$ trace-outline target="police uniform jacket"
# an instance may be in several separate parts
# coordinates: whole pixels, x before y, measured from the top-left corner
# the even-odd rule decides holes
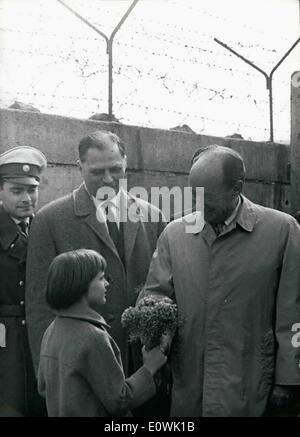
[[[21,232],[16,224],[5,211],[2,205],[0,205],[0,322],[1,326],[0,359],[0,414],[4,414],[4,410],[30,416],[37,401],[37,391],[28,341],[25,317],[25,269],[27,246],[27,236]]]

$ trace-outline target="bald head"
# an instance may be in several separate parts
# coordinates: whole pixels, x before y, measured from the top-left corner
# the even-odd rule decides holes
[[[217,175],[216,171],[222,171],[224,185],[229,188],[233,186],[238,180],[244,181],[245,177],[245,168],[243,159],[239,153],[229,148],[216,145],[212,145],[196,151],[192,159],[192,167],[191,172],[203,171],[203,166],[207,170],[206,174],[210,173]]]
[[[189,180],[192,187],[204,187],[204,212],[205,220],[213,224],[221,223],[229,217],[236,205],[241,192],[245,176],[245,169],[242,157],[236,152],[231,149],[220,146],[210,146],[201,150],[194,155],[192,168],[191,168]]]

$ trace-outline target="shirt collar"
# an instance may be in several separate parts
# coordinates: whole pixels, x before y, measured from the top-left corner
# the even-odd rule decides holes
[[[22,222],[25,222],[28,227],[29,225],[30,219],[31,218],[27,217],[23,220],[17,219],[11,216],[10,216],[13,221],[18,225]]]
[[[241,203],[241,198],[239,195],[238,200],[238,202],[236,207],[235,208],[232,213],[224,222],[227,228],[231,223],[233,223],[237,217]]]

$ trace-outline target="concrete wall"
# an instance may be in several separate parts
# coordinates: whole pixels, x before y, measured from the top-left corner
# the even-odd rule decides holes
[[[128,186],[144,186],[148,191],[151,186],[186,186],[191,157],[196,149],[211,144],[216,144],[228,146],[238,151],[244,157],[247,170],[247,178],[244,192],[250,199],[263,205],[289,212],[290,206],[289,158],[289,146],[271,143],[255,142],[214,137],[176,131],[163,130],[123,125],[117,123],[101,122],[90,120],[84,120],[24,111],[1,109],[0,114],[0,152],[15,146],[26,145],[36,147],[45,153],[49,163],[49,167],[44,174],[40,189],[40,206],[70,191],[79,185],[81,178],[79,171],[76,166],[78,143],[82,136],[98,129],[105,129],[113,131],[121,137],[127,145],[128,167]]]

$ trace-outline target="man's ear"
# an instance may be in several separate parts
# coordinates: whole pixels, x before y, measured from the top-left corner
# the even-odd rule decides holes
[[[233,192],[236,196],[240,194],[241,194],[243,186],[243,180],[238,180],[235,184],[233,188]]]

